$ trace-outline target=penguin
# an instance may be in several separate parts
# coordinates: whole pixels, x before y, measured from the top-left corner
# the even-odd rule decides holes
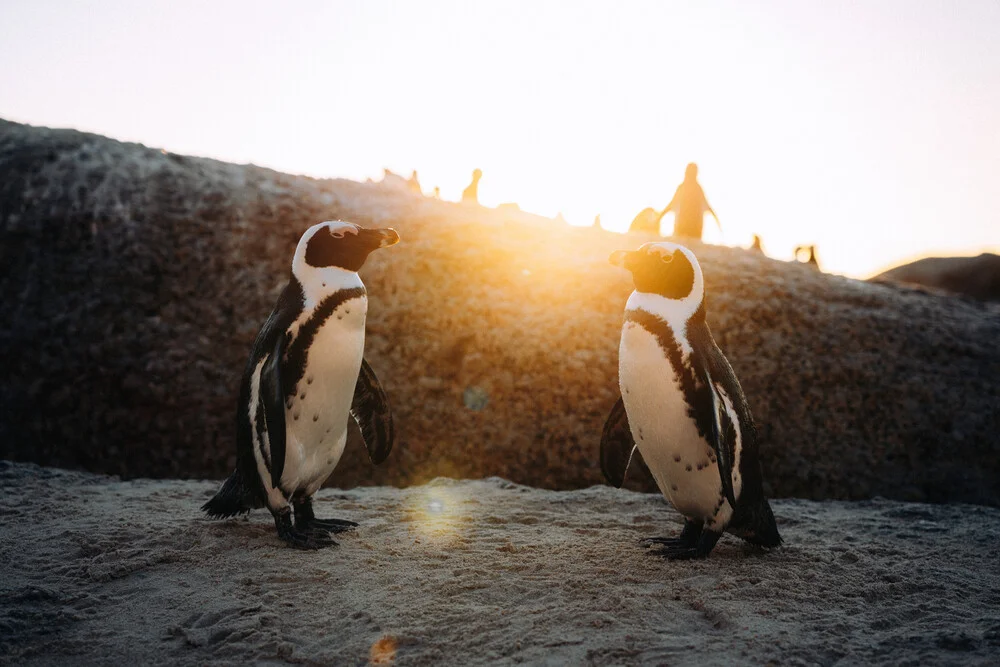
[[[609,261],[632,272],[635,287],[626,304],[619,351],[619,382],[621,394],[603,428],[600,452],[602,470],[607,480],[620,489],[635,449],[640,452],[664,497],[686,518],[683,529],[678,537],[658,537],[644,540],[645,546],[662,546],[658,553],[669,559],[706,558],[725,531],[762,547],[776,547],[783,543],[764,492],[756,429],[748,403],[729,363],[716,344],[706,322],[704,276],[693,251],[669,241],[643,244],[638,250],[613,252]]]
[[[358,273],[371,251],[396,244],[400,238],[394,229],[367,229],[345,221],[328,221],[311,226],[300,238],[292,262],[290,279],[256,337],[242,377],[237,410],[237,467],[215,496],[201,508],[212,518],[226,518],[267,506],[273,516],[279,538],[295,548],[318,549],[336,544],[330,536],[358,525],[341,519],[317,519],[313,513],[312,497],[337,466],[346,445],[349,414],[359,426],[371,461],[377,465],[386,459],[393,445],[394,427],[389,402],[372,368],[363,357],[367,306],[366,289]]]

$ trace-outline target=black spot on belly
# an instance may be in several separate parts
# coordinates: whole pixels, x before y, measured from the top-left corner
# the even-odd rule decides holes
[[[306,393],[304,392],[300,394],[300,400],[305,400],[306,396]]]
[[[293,419],[297,421],[299,419],[300,413],[296,412],[297,413],[293,413]]]
[[[311,385],[315,379],[311,376],[307,378],[307,384],[309,384]]]
[[[312,421],[317,422],[319,418],[318,414],[315,414]]]
[[[350,310],[349,309],[345,309],[345,314],[350,314]]]
[[[681,460],[681,459],[680,455],[675,455],[674,457],[674,461],[676,462],[680,462]]]
[[[336,311],[339,307],[352,299],[365,297],[367,291],[362,287],[339,290],[325,298],[318,304],[311,318],[300,327],[297,335],[293,337],[286,350],[286,360],[282,370],[282,383],[289,398],[297,391],[299,381],[305,376],[307,355],[318,332],[322,326]],[[299,299],[299,305],[304,297],[301,286],[297,281],[292,281],[288,287],[296,286],[297,291],[290,292],[289,298]]]
[[[678,486],[676,484],[672,484],[671,487],[673,491],[677,491],[678,490]]]
[[[699,471],[703,469],[703,464],[699,463],[696,467]],[[690,470],[690,466],[688,466],[688,470]]]
[[[692,466],[691,464],[687,464],[686,467],[686,471],[692,471]]]

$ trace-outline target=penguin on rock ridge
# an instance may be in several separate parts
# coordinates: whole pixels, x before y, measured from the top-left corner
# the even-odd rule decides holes
[[[314,516],[311,498],[337,466],[346,445],[349,415],[358,423],[371,461],[377,465],[387,458],[393,445],[394,429],[388,399],[370,365],[363,358],[368,295],[358,273],[371,251],[398,243],[399,235],[392,229],[367,229],[345,221],[328,221],[311,226],[300,238],[292,262],[290,280],[256,338],[242,377],[237,413],[237,467],[216,495],[201,508],[212,518],[230,517],[266,506],[273,515],[279,538],[299,549],[316,549],[336,544],[329,535],[358,526],[354,522],[337,519],[319,519]]]
[[[756,430],[748,404],[732,368],[716,344],[706,323],[704,276],[693,251],[673,242],[644,243],[638,250],[613,252],[609,261],[632,272],[635,287],[626,304],[619,353],[619,382],[621,393],[603,429],[600,453],[602,470],[607,480],[620,489],[635,449],[640,452],[661,492],[686,520],[678,537],[657,537],[644,540],[647,546],[662,545],[661,555],[671,559],[706,558],[725,531],[762,547],[777,547],[782,543],[771,508],[764,494]]]

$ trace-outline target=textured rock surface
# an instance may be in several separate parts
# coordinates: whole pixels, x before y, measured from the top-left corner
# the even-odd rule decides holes
[[[983,253],[974,257],[928,257],[886,271],[871,279],[877,282],[890,282],[922,286],[983,300],[1000,301],[1000,256],[990,253]]]
[[[1000,510],[966,505],[928,505],[885,500],[853,502],[776,501],[773,508],[787,545],[770,553],[755,553],[727,535],[705,561],[665,562],[638,546],[640,538],[677,532],[681,519],[660,496],[601,487],[559,492],[527,488],[494,478],[475,481],[439,480],[424,486],[320,491],[316,510],[321,516],[357,519],[361,527],[338,537],[340,546],[308,554],[281,545],[267,512],[257,511],[247,520],[209,522],[197,509],[217,484],[203,481],[120,481],[26,465],[0,465],[0,665],[100,665],[367,664],[430,665],[688,665],[781,664],[996,665],[1000,650]]]
[[[617,348],[622,309],[631,287],[627,274],[606,262],[610,250],[635,247],[651,237],[566,227],[538,217],[445,203],[344,180],[323,181],[173,154],[90,135],[0,122],[0,367],[0,457],[134,476],[224,476],[235,462],[234,409],[239,377],[253,338],[286,280],[297,237],[310,223],[340,217],[368,225],[394,225],[403,237],[400,245],[374,255],[361,273],[371,293],[366,355],[390,393],[398,424],[398,445],[386,464],[374,470],[355,441],[331,480],[335,485],[420,483],[437,476],[478,477],[496,475],[534,486],[569,489],[601,482],[597,448],[602,423],[617,397]],[[1000,502],[1000,312],[996,307],[831,276],[731,248],[694,245],[707,275],[709,325],[740,378],[760,427],[766,478],[774,495],[816,498],[862,498],[880,495],[909,500]],[[636,466],[630,474],[633,488],[653,489],[649,475]]]

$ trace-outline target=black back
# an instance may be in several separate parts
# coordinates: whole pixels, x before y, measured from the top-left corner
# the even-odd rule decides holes
[[[252,486],[263,503],[265,494],[264,488],[260,481],[253,449],[252,428],[249,417],[250,390],[252,376],[260,360],[273,352],[279,340],[295,320],[301,315],[304,303],[304,295],[302,287],[293,274],[288,284],[279,296],[277,303],[259,331],[251,350],[241,381],[237,414],[237,465],[246,483]],[[271,469],[271,461],[265,456],[266,466]],[[289,377],[286,370],[284,377]]]

